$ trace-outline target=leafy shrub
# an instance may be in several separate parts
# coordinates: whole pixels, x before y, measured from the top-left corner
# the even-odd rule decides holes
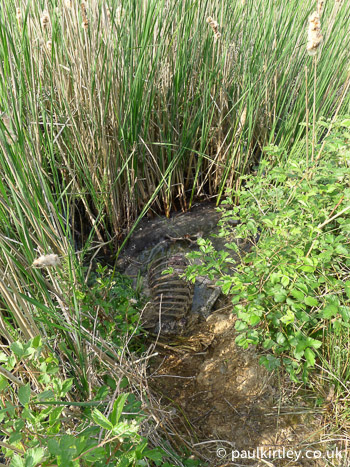
[[[237,243],[231,241],[232,236],[244,239],[260,237],[256,246],[235,266],[235,274],[229,272],[233,260],[227,251],[216,252],[209,241],[200,240],[200,252],[191,255],[203,259],[200,266],[192,265],[187,273],[190,279],[200,272],[216,277],[224,293],[232,295],[233,311],[236,315],[237,344],[246,349],[250,344],[261,345],[267,352],[261,358],[261,363],[271,370],[283,365],[294,381],[307,380],[310,369],[316,365],[317,349],[321,350],[328,332],[337,334],[350,327],[350,283],[349,279],[350,259],[350,163],[350,118],[342,118],[335,124],[324,142],[323,155],[308,168],[305,156],[305,143],[296,147],[286,163],[277,163],[282,159],[279,147],[271,146],[266,148],[266,158],[260,162],[258,175],[246,176],[244,185],[237,191],[230,190],[223,204],[220,236],[228,239],[226,247],[237,252]],[[320,129],[330,126],[329,122],[321,122]],[[232,220],[239,220],[240,224],[233,229]]]
[[[85,328],[90,330],[96,324],[99,334],[103,339],[113,343],[118,346],[122,346],[125,336],[137,333],[140,327],[139,318],[138,303],[135,291],[132,287],[130,279],[101,264],[97,264],[96,271],[92,273],[88,282],[76,296],[80,304],[81,310],[83,317],[82,324]]]
[[[106,397],[111,388],[101,387],[91,402],[71,402],[76,398],[72,379],[62,380],[59,376],[59,361],[43,347],[41,340],[38,336],[25,344],[16,342],[11,345],[11,355],[0,353],[1,370],[0,379],[0,390],[2,401],[2,407],[0,411],[1,433],[4,437],[2,443],[4,455],[12,457],[11,467],[33,467],[39,464],[43,466],[55,464],[61,466],[117,466],[146,465],[146,459],[150,459],[159,464],[162,458],[162,451],[158,449],[151,450],[147,448],[147,440],[139,434],[141,424],[144,418],[140,409],[140,404],[131,394],[123,393],[118,396],[108,417],[103,414],[107,404]],[[32,384],[22,382],[13,377],[14,369],[24,369],[29,373]],[[35,380],[36,390],[32,389]],[[2,376],[7,373],[8,377]]]

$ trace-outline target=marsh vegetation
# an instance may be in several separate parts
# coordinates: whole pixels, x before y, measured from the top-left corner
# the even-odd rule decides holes
[[[209,199],[226,203],[227,216],[242,218],[241,235],[251,235],[261,228],[264,251],[259,250],[238,279],[219,277],[225,293],[235,292],[233,308],[239,315],[240,344],[244,347],[252,343],[264,347],[263,363],[275,371],[288,372],[295,384],[305,384],[315,396],[315,405],[325,411],[324,433],[343,442],[348,442],[349,354],[349,147],[350,81],[349,12],[345,1],[241,0],[231,2],[196,0],[92,0],[80,2],[76,0],[0,1],[0,341],[1,450],[13,466],[28,465],[203,465],[204,460],[193,459],[162,427],[162,416],[157,397],[148,389],[146,371],[149,357],[139,316],[139,295],[116,270],[113,263],[96,265],[100,252],[112,259],[141,217],[189,210],[194,202]],[[251,282],[254,276],[261,283],[257,290]],[[254,302],[254,314],[243,307]]]

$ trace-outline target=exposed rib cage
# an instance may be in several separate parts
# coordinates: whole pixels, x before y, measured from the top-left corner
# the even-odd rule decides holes
[[[159,313],[161,313],[161,332],[177,332],[176,326],[184,322],[192,304],[194,285],[179,277],[184,271],[188,263],[184,255],[180,254],[176,254],[169,257],[163,256],[152,261],[148,274],[148,283],[150,291],[152,303],[146,314],[146,327],[156,327],[159,322]],[[162,274],[162,272],[172,267],[172,273]]]

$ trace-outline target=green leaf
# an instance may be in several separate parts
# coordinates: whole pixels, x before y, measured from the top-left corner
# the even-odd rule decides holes
[[[300,289],[302,291],[306,294],[307,294],[309,290],[307,285],[306,284],[302,282],[298,282],[296,285],[298,289]]]
[[[298,311],[296,314],[297,319],[301,321],[302,322],[306,323],[310,322],[311,318],[309,314],[307,312],[303,311]]]
[[[315,364],[315,354],[310,348],[306,348],[304,354],[306,360],[309,366],[314,366]]]
[[[256,315],[257,314],[252,314],[249,318],[249,324],[252,326],[254,326],[260,322],[261,320],[260,316]]]
[[[341,331],[345,325],[341,320],[337,319],[332,321],[332,325],[335,335]]]
[[[71,378],[66,380],[65,380],[62,386],[62,395],[66,395],[71,389],[73,384],[73,379]]]
[[[51,390],[46,390],[38,394],[37,395],[37,400],[40,401],[47,401],[54,398],[54,392]]]
[[[287,295],[284,291],[279,291],[274,294],[274,298],[275,302],[279,303],[283,303],[286,299]]]
[[[40,447],[36,448],[29,449],[26,453],[25,458],[25,467],[34,467],[38,465],[43,458],[44,456],[44,449]]]
[[[247,333],[247,341],[251,344],[258,345],[259,341],[259,335],[257,331],[255,330],[248,330]]]
[[[18,359],[21,359],[22,357],[25,353],[25,351],[21,342],[13,342],[10,346],[11,351],[16,355]]]
[[[129,382],[127,378],[127,377],[124,376],[121,381],[119,387],[121,388],[119,389],[124,389],[129,386]]]
[[[344,285],[345,292],[349,300],[350,298],[350,281],[346,281]]]
[[[269,349],[273,348],[275,344],[273,340],[270,338],[266,339],[265,339],[263,343],[263,348],[265,349]]]
[[[237,244],[235,243],[226,243],[224,246],[229,249],[236,251],[234,252],[239,252],[239,248]]]
[[[259,362],[260,364],[264,365],[267,369],[271,371],[277,369],[280,365],[280,360],[272,355],[266,355],[268,356],[264,356],[260,357]]]
[[[15,454],[11,461],[10,466],[11,467],[25,467],[25,463],[24,459],[22,459],[19,455]]]
[[[243,334],[239,334],[235,339],[236,344],[241,347],[245,349],[246,349],[249,347],[249,343],[247,340],[246,333],[241,333]]]
[[[277,332],[276,340],[279,345],[281,345],[285,343],[286,339],[283,333],[279,332],[278,334]]]
[[[6,378],[1,375],[0,376],[0,392],[5,391],[3,390],[7,388],[9,384],[7,378]]]
[[[144,440],[137,446],[135,450],[137,459],[141,459],[143,456],[143,452],[147,446],[147,440]]]
[[[13,432],[9,437],[9,443],[12,444],[13,444],[21,440],[22,440],[22,432]]]
[[[297,300],[302,303],[304,302],[304,293],[299,290],[296,289],[292,289],[291,292],[292,296]]]
[[[306,342],[308,347],[312,347],[316,349],[320,348],[322,346],[322,342],[316,339],[310,338],[312,337],[307,337]]]
[[[349,252],[347,248],[342,245],[338,245],[335,250],[339,255],[343,255],[347,256]]]
[[[301,271],[306,272],[313,272],[315,271],[315,267],[307,265],[303,265],[305,266],[301,266],[300,269]]]
[[[121,415],[127,399],[129,395],[128,393],[122,393],[124,394],[120,394],[114,403],[112,412],[110,418],[111,421],[114,427],[119,422]]]
[[[278,283],[281,276],[281,274],[279,273],[272,273],[270,276],[270,280],[273,285],[274,285]]]
[[[48,440],[48,443],[47,443],[50,454],[54,456],[58,456],[60,454],[61,450],[61,449],[57,441],[56,440],[51,438],[51,439]]]
[[[304,303],[307,305],[313,307],[317,307],[318,305],[318,300],[313,297],[309,296],[307,296],[306,298],[305,296]]]
[[[14,406],[9,402],[8,402],[3,406],[5,407],[0,410],[0,414],[2,413],[6,413],[7,417],[8,416],[14,417],[15,415],[15,406]]]
[[[340,124],[342,126],[346,128],[350,128],[350,119],[345,119],[341,121]]]
[[[293,323],[295,319],[294,313],[289,309],[288,309],[285,315],[280,318],[280,321],[286,324],[287,325]]]
[[[20,403],[24,406],[29,403],[30,399],[31,391],[29,383],[27,385],[19,387],[18,396]]]
[[[341,306],[340,309],[340,313],[344,322],[348,323],[350,320],[350,308],[346,306]]]
[[[109,430],[111,430],[113,427],[112,423],[97,409],[93,409],[95,410],[92,413],[92,417],[95,423],[102,427],[103,428]]]
[[[59,420],[61,414],[64,409],[64,407],[55,407],[51,412],[49,418],[49,423],[51,426],[54,425],[55,422]]]
[[[283,276],[281,280],[282,285],[285,287],[287,287],[290,281],[288,277],[287,276]]]
[[[0,361],[1,363],[6,362],[7,362],[9,357],[3,352],[0,352]]]
[[[305,344],[302,342],[300,342],[297,346],[295,350],[294,351],[294,355],[297,360],[301,360],[301,359],[304,354],[305,348]]]
[[[232,280],[227,280],[220,282],[220,283],[223,294],[228,295],[232,286]]]
[[[337,305],[332,304],[328,304],[322,311],[321,314],[325,319],[329,319],[337,315],[339,309]]]
[[[246,323],[241,320],[237,320],[235,324],[235,329],[238,331],[243,331],[247,329],[248,327]]]
[[[35,349],[37,350],[38,349],[42,346],[42,343],[41,336],[39,335],[35,337],[31,340],[31,346]]]
[[[266,217],[262,219],[262,222],[268,227],[273,228],[274,226],[274,224],[271,219],[270,219]]]
[[[144,451],[143,454],[146,457],[154,461],[155,462],[161,462],[163,457],[163,455],[161,451],[157,448],[158,449],[148,450]]]

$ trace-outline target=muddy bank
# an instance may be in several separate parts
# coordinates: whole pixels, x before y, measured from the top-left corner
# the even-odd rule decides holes
[[[259,364],[259,356],[254,348],[244,350],[236,346],[235,341],[234,318],[227,305],[224,309],[214,312],[206,321],[195,327],[191,337],[158,343],[155,347],[159,354],[151,363],[149,370],[149,383],[154,393],[158,395],[161,405],[168,411],[172,424],[176,427],[178,438],[182,437],[191,446],[190,450],[196,458],[200,458],[210,466],[300,466],[320,467],[328,464],[321,460],[306,459],[304,455],[307,450],[325,449],[319,444],[320,436],[320,417],[300,398],[290,398],[292,390],[288,379],[269,372]],[[244,459],[245,452],[260,452],[272,450],[283,452],[290,450],[301,451],[298,459],[298,453],[288,458]],[[232,460],[232,451],[241,453],[241,458]]]

